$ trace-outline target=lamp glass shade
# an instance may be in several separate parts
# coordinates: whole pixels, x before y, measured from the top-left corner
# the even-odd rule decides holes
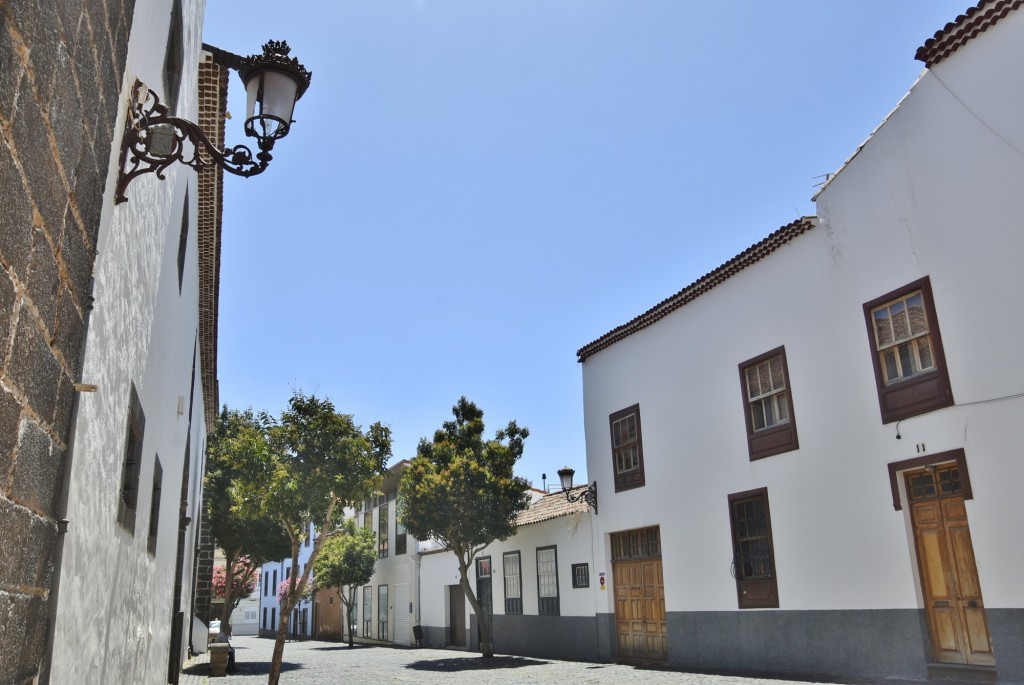
[[[299,82],[289,73],[273,69],[255,70],[245,83],[247,95],[247,121],[252,121],[259,137],[272,138],[284,137],[291,122],[295,102],[297,98]]]
[[[575,471],[569,468],[564,468],[558,471],[558,475],[561,483],[562,490],[570,490],[572,487],[573,478]]]

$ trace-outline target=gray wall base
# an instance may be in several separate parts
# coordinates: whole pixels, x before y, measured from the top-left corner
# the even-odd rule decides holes
[[[985,612],[992,640],[996,669],[1000,682],[1011,683],[1024,683],[1024,609],[996,609],[986,608]]]
[[[668,613],[669,665],[679,669],[785,675],[922,679],[926,677],[927,636],[922,633],[921,611],[916,609],[900,610],[677,612]]]
[[[598,641],[598,621],[593,617],[578,617],[519,615],[493,615],[492,620],[492,639],[495,653],[542,658],[583,661],[602,661]],[[480,649],[475,615],[470,615],[471,648],[476,652]]]
[[[432,648],[443,648],[447,646],[448,632],[448,628],[441,626],[441,627],[422,625],[423,635],[423,639],[420,646]]]

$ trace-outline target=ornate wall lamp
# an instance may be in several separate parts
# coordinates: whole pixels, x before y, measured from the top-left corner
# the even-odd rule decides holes
[[[126,187],[136,177],[153,171],[162,181],[166,169],[175,162],[180,162],[196,170],[217,166],[233,174],[247,177],[263,173],[272,158],[271,151],[276,141],[286,136],[290,129],[295,102],[302,96],[310,84],[311,74],[295,57],[288,57],[290,49],[286,42],[270,40],[263,47],[263,54],[242,58],[237,68],[247,92],[246,135],[254,138],[260,151],[254,155],[249,147],[241,144],[219,151],[198,125],[187,120],[168,115],[168,108],[160,102],[160,97],[138,79],[133,87],[129,115],[122,143],[119,174],[114,203],[126,202]]]
[[[597,498],[597,487],[596,480],[577,493],[574,494],[570,492],[573,487],[573,477],[575,473],[574,469],[567,466],[560,469],[557,473],[561,483],[562,488],[567,500],[571,503],[585,501],[587,505],[593,508],[595,515],[598,513]]]

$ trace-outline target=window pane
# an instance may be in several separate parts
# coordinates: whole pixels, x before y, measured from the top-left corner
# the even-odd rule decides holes
[[[885,379],[887,383],[900,379],[899,372],[894,351],[891,348],[881,353],[883,367],[885,375]]]
[[[763,406],[764,416],[764,421],[766,426],[771,426],[777,424],[777,418],[775,415],[773,397],[767,397],[759,403]]]
[[[781,356],[776,356],[771,359],[769,363],[772,380],[772,390],[781,390],[785,388]]]
[[[626,425],[626,434],[625,438],[629,441],[633,441],[636,440],[636,420],[634,415],[631,415],[625,419]]]
[[[766,427],[763,407],[761,402],[754,402],[751,406],[753,424],[756,431]]]
[[[769,366],[768,363],[762,363],[757,366],[761,392],[766,393],[771,391],[772,385]]]
[[[746,374],[748,389],[748,398],[753,398],[760,395],[760,389],[756,367],[750,367],[746,369]]]
[[[905,303],[901,301],[890,306],[893,327],[893,331],[896,341],[905,340],[910,337],[910,330],[909,321],[907,317]]]
[[[897,346],[899,357],[899,361],[903,378],[911,376],[919,372],[918,366],[914,352],[912,343],[903,343]]]
[[[558,595],[557,588],[557,573],[554,549],[546,549],[537,551],[539,597],[544,598],[556,597]]]
[[[517,554],[504,554],[504,571],[505,593],[506,598],[519,598],[521,594],[520,565],[520,556]]]
[[[915,341],[918,348],[918,353],[920,360],[920,365],[922,369],[932,369],[935,365],[931,349],[929,336],[926,336],[919,338]]]
[[[788,404],[787,398],[785,393],[779,393],[776,397],[779,420],[780,424],[789,421]]]
[[[879,349],[892,344],[893,340],[888,308],[884,307],[874,312],[876,338]]]
[[[927,319],[922,294],[918,292],[907,298],[907,303],[909,314],[909,319],[911,332],[915,335],[928,332]]]

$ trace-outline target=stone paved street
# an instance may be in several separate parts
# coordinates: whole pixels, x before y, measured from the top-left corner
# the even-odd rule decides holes
[[[314,641],[286,643],[281,685],[376,685],[382,683],[414,683],[419,685],[514,685],[525,683],[557,683],[561,685],[669,685],[788,685],[789,681],[692,674],[617,664],[599,664],[504,656],[499,656],[486,663],[475,653],[430,649],[404,649],[385,646],[357,645],[351,650],[347,645]],[[221,683],[228,685],[253,685],[266,682],[273,648],[273,640],[238,636],[231,641],[236,649],[238,671],[223,678],[209,678],[205,655],[185,666],[180,685],[207,685]]]

